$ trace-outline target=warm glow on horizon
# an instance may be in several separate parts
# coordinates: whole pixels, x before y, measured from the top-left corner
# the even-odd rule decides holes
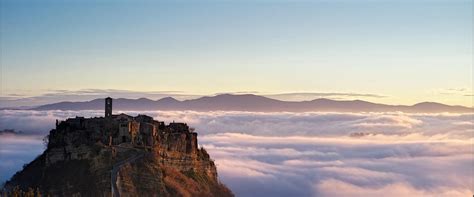
[[[382,97],[326,97],[338,99],[359,99],[378,103],[410,105],[421,102],[430,101],[453,105],[473,106],[472,71],[472,1],[446,1],[361,1],[357,3],[349,1],[288,1],[268,2],[236,1],[168,2],[164,1],[112,2],[99,3],[72,1],[21,2],[10,0],[4,0],[0,9],[1,85],[1,100],[40,96],[56,91],[65,90],[74,92],[86,89],[110,89],[140,92],[180,91],[184,94],[203,95],[230,92],[255,92],[260,95],[290,93],[315,93],[374,94]]]

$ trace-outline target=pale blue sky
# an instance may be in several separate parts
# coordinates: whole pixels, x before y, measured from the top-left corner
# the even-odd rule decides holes
[[[348,1],[272,1],[268,0],[246,1],[221,0],[209,1],[41,1],[1,0],[0,24],[1,68],[1,97],[17,94],[35,96],[54,90],[113,89],[140,91],[181,91],[191,94],[209,94],[219,92],[255,91],[267,94],[295,92],[345,92],[379,94],[387,97],[365,99],[372,101],[386,103],[411,104],[422,101],[433,101],[472,106],[472,87],[472,1]]]

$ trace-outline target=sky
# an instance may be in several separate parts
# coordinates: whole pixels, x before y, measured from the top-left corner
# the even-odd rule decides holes
[[[0,0],[0,49],[1,79],[0,98],[5,99],[16,99],[46,95],[52,92],[78,92],[91,89],[141,92],[145,95],[151,92],[169,91],[189,95],[202,95],[226,92],[253,92],[259,94],[310,93],[367,94],[380,96],[362,98],[368,101],[391,104],[413,104],[425,101],[433,101],[456,105],[473,106],[472,31],[472,1],[450,0],[420,0],[416,1],[368,0],[357,1],[345,0],[321,0],[317,1],[295,0],[267,0],[245,1],[223,0],[193,1],[108,1],[50,1]]]

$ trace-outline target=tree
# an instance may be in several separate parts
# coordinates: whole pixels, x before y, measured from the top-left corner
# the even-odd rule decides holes
[[[36,195],[37,197],[41,197],[42,196],[40,191],[38,187],[36,189]]]
[[[35,194],[34,189],[33,189],[30,187],[29,187],[27,192],[26,192],[24,196],[27,197],[35,197]]]
[[[15,197],[21,197],[22,196],[22,192],[19,188],[19,186],[15,186],[12,192],[12,196]]]

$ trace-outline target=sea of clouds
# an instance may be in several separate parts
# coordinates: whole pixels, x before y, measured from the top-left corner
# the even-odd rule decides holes
[[[220,179],[224,183],[238,196],[472,196],[474,189],[474,114],[417,114],[395,113],[264,113],[242,112],[198,112],[188,111],[176,112],[154,111],[152,112],[124,112],[132,115],[147,114],[161,121],[170,122],[174,121],[187,123],[199,133],[199,144],[205,147],[216,162]],[[78,116],[103,116],[103,111],[49,111],[3,110],[0,114],[0,129],[11,129],[20,130],[30,135],[0,136],[0,182],[4,181],[24,164],[30,161],[43,151],[42,137],[54,126],[56,119]]]

